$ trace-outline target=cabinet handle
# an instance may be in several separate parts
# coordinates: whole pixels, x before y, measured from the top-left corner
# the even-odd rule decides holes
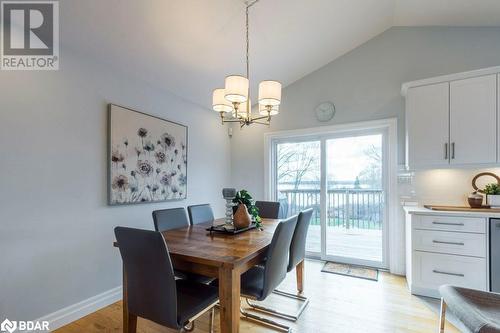
[[[433,240],[433,243],[440,244],[459,245],[462,246],[466,245],[462,242],[451,242],[443,241]]]
[[[452,142],[451,145],[451,159],[455,159],[455,142]]]
[[[458,273],[444,272],[446,271],[433,270],[432,272],[437,274],[441,274],[454,276],[463,277],[466,275]]]
[[[439,225],[443,225],[460,226],[464,226],[464,223],[457,223],[445,222],[441,222],[433,221],[432,224]]]
[[[448,160],[448,143],[445,143],[444,146],[444,159],[447,160]]]

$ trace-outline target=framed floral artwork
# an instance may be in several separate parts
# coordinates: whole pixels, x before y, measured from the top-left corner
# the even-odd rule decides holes
[[[116,205],[181,200],[187,198],[187,150],[188,130],[186,126],[150,115],[113,104],[109,104],[109,185],[109,205]]]

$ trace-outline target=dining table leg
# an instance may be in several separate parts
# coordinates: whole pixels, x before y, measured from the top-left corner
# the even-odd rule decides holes
[[[297,285],[297,289],[299,293],[302,293],[304,288],[303,286],[304,284],[304,260],[302,260],[296,267],[296,273]]]
[[[219,291],[220,313],[220,331],[223,333],[239,333],[240,309],[240,273],[232,267],[228,267],[222,266],[219,270]]]

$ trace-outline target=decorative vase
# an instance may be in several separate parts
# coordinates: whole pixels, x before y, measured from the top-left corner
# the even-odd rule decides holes
[[[250,226],[251,222],[251,217],[245,204],[239,204],[237,209],[233,217],[233,224],[236,229],[240,229],[245,228]]]
[[[480,208],[482,207],[483,197],[482,195],[476,192],[472,192],[468,197],[468,202],[471,208]]]

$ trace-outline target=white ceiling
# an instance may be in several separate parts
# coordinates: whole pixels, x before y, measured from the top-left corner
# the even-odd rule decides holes
[[[227,74],[244,74],[244,4],[242,0],[66,0],[60,2],[61,12],[61,43],[137,78],[148,82],[207,108],[211,108],[211,92],[213,88],[222,87],[224,78]],[[250,9],[250,77],[252,84],[251,89],[255,92],[256,84],[263,79],[275,79],[281,81],[285,86],[321,67],[360,45],[394,25],[424,26],[429,25],[482,26],[500,25],[500,0],[261,0]]]
[[[397,26],[500,26],[500,0],[396,0],[394,16],[394,25]]]

